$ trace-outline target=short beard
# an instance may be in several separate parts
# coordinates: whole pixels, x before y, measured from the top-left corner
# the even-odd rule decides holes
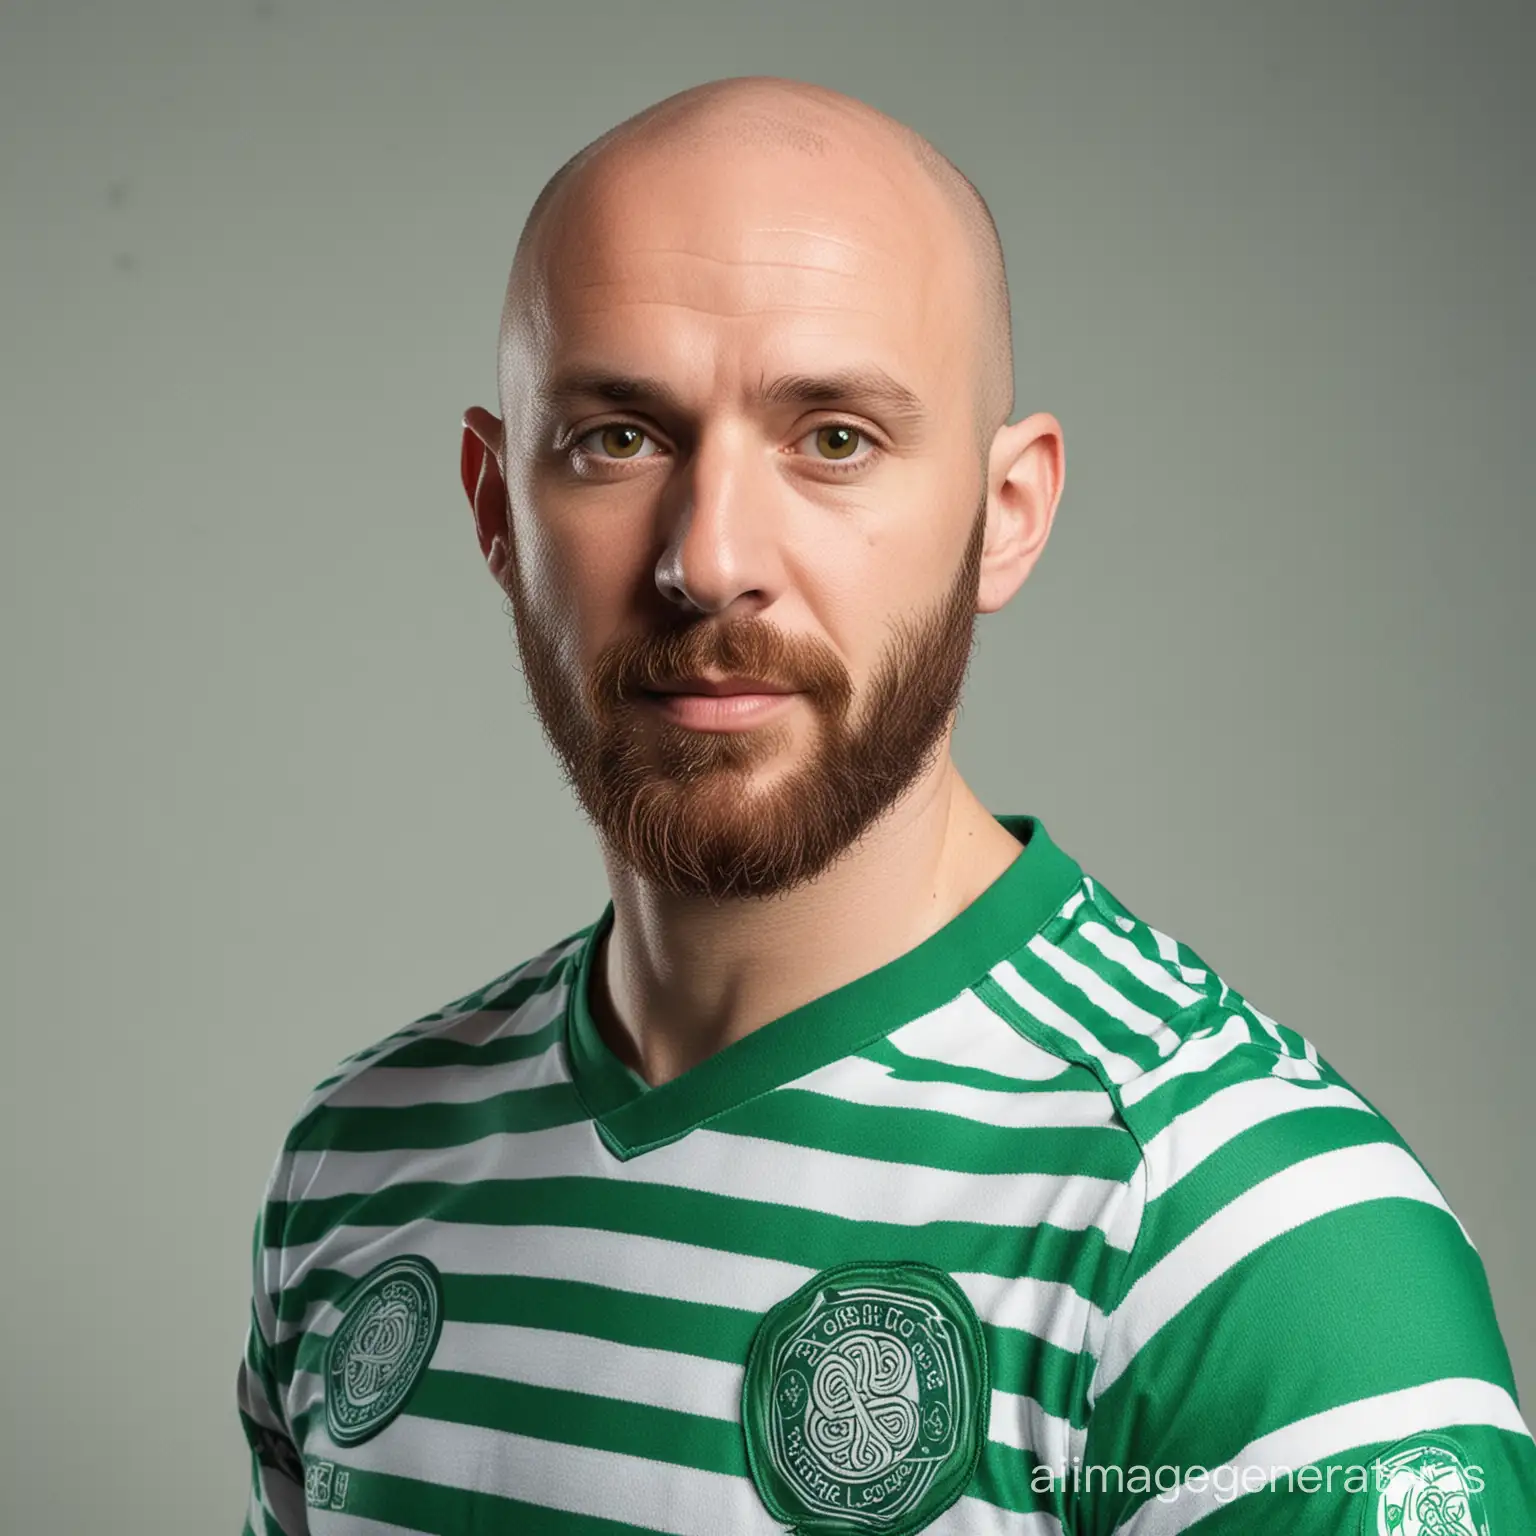
[[[823,641],[789,639],[761,619],[747,618],[716,629],[701,620],[652,636],[622,639],[602,653],[584,689],[570,685],[555,639],[530,611],[514,544],[508,589],[529,698],[566,780],[609,852],[656,890],[713,902],[782,896],[819,876],[922,777],[948,742],[975,641],[976,603],[988,508],[984,487],[960,568],[940,602],[917,619],[897,616],[870,680],[858,721],[850,721],[853,685],[836,654]],[[696,731],[659,718],[640,696],[653,684],[710,670],[766,678],[801,692],[816,715],[817,738],[804,761],[761,788],[751,784],[754,771],[792,744],[793,726],[777,723],[735,732]]]

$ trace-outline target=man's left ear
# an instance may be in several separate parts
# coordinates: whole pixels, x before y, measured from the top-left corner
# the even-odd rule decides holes
[[[979,579],[977,612],[990,614],[1003,608],[1026,579],[1045,546],[1064,485],[1064,451],[1061,424],[1051,413],[1037,412],[1016,423],[1003,425],[994,436],[988,459],[988,521]]]

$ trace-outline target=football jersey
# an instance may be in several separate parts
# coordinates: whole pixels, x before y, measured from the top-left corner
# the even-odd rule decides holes
[[[589,1006],[593,956],[614,912],[347,1060],[315,1090],[286,1135],[255,1223],[251,1320],[236,1395],[252,1462],[246,1536],[437,1536],[936,1532],[949,1536],[1171,1536],[1171,1532],[1525,1536],[1536,1530],[1536,1459],[1477,1249],[1431,1177],[1387,1120],[1294,1028],[1263,1013],[1186,946],[1132,913],[1027,816],[998,816],[1022,851],[972,904],[907,953],[751,1032],[669,1082],[651,1088],[603,1042]]]

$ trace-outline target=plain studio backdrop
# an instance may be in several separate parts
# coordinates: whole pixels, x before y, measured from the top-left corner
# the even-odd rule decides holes
[[[1529,1413],[1536,1387],[1530,954],[1533,911],[1533,477],[1532,9],[1519,3],[995,3],[299,4],[291,0],[6,3],[0,11],[0,718],[3,722],[3,1369],[0,1530],[164,1536],[239,1529],[249,1466],[232,1396],[247,1320],[251,1228],[267,1173],[296,1109],[336,1062],[592,921],[608,896],[595,846],[526,704],[509,614],[480,557],[458,478],[461,411],[494,401],[497,312],[517,230],[544,178],[598,132],[665,94],[722,74],[775,73],[836,86],[914,125],[976,181],[1000,223],[1015,302],[1016,416],[1048,408],[1064,423],[1067,485],[1045,556],[1007,610],[982,620],[955,755],[992,810],[1028,812],[1139,915],[1188,943],[1261,1008],[1309,1037],[1406,1135],[1479,1245]]]

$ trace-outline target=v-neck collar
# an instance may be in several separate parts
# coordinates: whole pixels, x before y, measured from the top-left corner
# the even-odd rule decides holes
[[[1068,897],[1082,875],[1078,863],[1051,841],[1039,817],[1000,814],[995,818],[1024,848],[997,879],[955,917],[915,947],[874,970],[763,1025],[663,1085],[652,1087],[614,1055],[597,1030],[589,1005],[595,949],[615,919],[611,899],[581,944],[564,1011],[565,1046],[575,1088],[608,1148],[624,1160],[671,1141],[737,1105],[862,1048],[952,998],[1021,946]]]

